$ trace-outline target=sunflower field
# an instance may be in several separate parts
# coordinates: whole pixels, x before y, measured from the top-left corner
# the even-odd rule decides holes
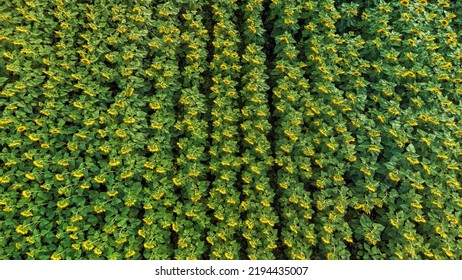
[[[181,259],[462,259],[462,66],[462,1],[426,0],[368,0],[362,1],[326,0],[2,0],[0,6],[0,259]]]

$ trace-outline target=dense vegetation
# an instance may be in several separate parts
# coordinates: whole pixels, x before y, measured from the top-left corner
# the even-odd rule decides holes
[[[391,0],[342,1],[326,0],[210,0],[126,0],[73,1],[69,0],[3,0],[0,5],[0,255],[2,259],[445,259],[462,259],[461,192],[462,85],[461,1]]]

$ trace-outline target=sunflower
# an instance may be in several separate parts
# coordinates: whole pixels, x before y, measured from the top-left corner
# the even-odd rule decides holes
[[[410,3],[409,2],[408,0],[401,0],[400,3],[402,5],[406,7],[408,7]]]

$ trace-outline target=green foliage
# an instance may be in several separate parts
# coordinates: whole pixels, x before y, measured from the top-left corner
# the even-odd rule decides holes
[[[460,38],[462,4],[457,1],[400,0],[360,1],[219,0],[131,1],[108,0],[79,2],[63,0],[43,1],[6,0],[0,6],[0,254],[3,259],[461,259],[461,138],[462,52]]]

